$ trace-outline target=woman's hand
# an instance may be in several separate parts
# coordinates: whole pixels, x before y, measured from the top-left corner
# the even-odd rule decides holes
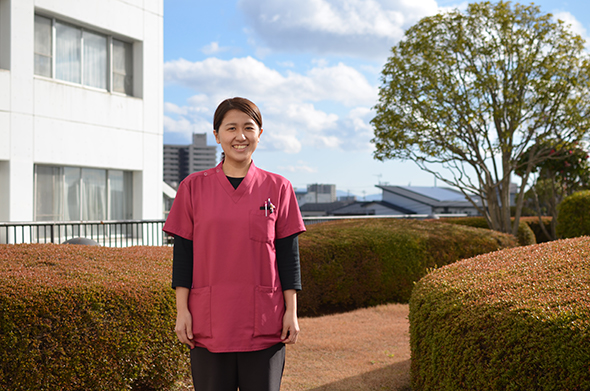
[[[192,350],[195,346],[193,339],[192,324],[192,316],[188,307],[188,298],[190,290],[188,288],[178,287],[176,289],[177,316],[175,331],[180,341],[181,342],[189,346]]]
[[[283,318],[283,326],[281,335],[281,339],[283,343],[288,344],[293,344],[297,342],[298,335],[300,331],[298,323],[297,314],[296,290],[287,290],[283,292],[284,296],[286,309]]]
[[[177,312],[177,318],[176,322],[175,331],[180,341],[181,342],[189,346],[192,350],[195,346],[193,339],[192,326],[192,316],[189,310],[185,310],[187,311]]]

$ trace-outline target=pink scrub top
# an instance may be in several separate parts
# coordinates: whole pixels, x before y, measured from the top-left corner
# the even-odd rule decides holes
[[[257,168],[252,161],[247,174],[237,189],[233,188],[223,171],[221,162],[217,167],[190,175],[182,181],[164,227],[165,232],[193,241],[193,285],[189,295],[188,305],[192,315],[195,344],[212,352],[237,352],[262,350],[281,342],[282,322],[285,305],[277,267],[274,240],[306,231],[293,189],[289,181],[281,176]]]

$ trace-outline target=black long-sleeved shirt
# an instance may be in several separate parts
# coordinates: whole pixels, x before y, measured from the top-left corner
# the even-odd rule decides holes
[[[284,238],[276,239],[275,244],[276,256],[279,276],[283,290],[294,289],[298,291],[302,289],[300,269],[300,262],[298,240],[298,233]],[[192,286],[193,264],[193,241],[187,239],[176,235],[174,237],[172,288],[185,287],[190,289]],[[235,178],[227,177],[234,188],[238,187],[243,178]]]

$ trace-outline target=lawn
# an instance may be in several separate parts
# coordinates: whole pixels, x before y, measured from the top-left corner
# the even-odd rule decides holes
[[[389,304],[375,307],[361,309],[346,313],[312,318],[300,318],[301,333],[297,344],[288,346],[285,371],[281,391],[301,391],[305,390],[324,391],[338,391],[349,390],[362,391],[387,390],[410,391],[410,362],[408,306],[404,304]],[[190,381],[180,387],[179,390],[193,390]]]

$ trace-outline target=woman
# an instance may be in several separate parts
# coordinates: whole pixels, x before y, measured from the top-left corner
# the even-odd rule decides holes
[[[175,236],[173,271],[173,286],[176,290],[177,314],[176,332],[180,341],[189,346],[195,391],[252,391],[279,390],[284,364],[285,344],[296,343],[298,331],[296,292],[301,289],[297,235],[305,229],[291,184],[281,176],[261,170],[254,165],[252,157],[263,132],[261,115],[257,106],[245,98],[232,98],[221,102],[214,115],[214,136],[224,153],[222,161],[217,167],[190,175],[181,183],[163,231]]]

